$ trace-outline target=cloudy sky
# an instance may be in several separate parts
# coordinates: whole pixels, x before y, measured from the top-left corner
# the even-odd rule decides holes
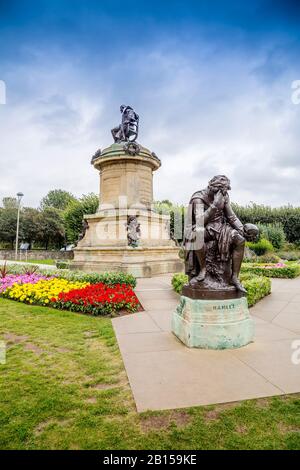
[[[120,121],[119,104],[131,104],[140,115],[140,143],[154,151],[162,159],[162,168],[154,175],[155,199],[168,199],[185,204],[192,192],[205,186],[209,178],[220,173],[228,175],[232,181],[232,200],[241,203],[256,202],[275,206],[289,203],[300,206],[300,105],[292,102],[292,83],[300,78],[300,2],[274,0],[228,1],[156,0],[147,1],[91,0],[0,0],[0,78],[6,85],[6,104],[0,104],[0,198],[22,191],[25,195],[23,204],[37,206],[42,196],[53,188],[67,189],[77,196],[98,190],[98,176],[89,162],[96,149],[107,147],[112,141],[110,130]]]

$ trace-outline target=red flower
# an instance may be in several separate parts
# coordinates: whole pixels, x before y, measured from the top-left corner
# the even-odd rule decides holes
[[[65,293],[60,293],[57,299],[50,299],[54,304],[63,309],[66,303],[73,305],[73,309],[95,314],[104,312],[105,313],[110,313],[121,309],[134,310],[138,307],[139,302],[131,286],[124,284],[118,284],[111,286],[101,283],[100,283],[87,286],[81,289],[75,289]]]

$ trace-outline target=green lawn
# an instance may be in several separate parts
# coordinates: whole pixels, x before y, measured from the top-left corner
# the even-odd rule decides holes
[[[0,338],[8,343],[7,365],[0,365],[0,449],[207,449],[211,448],[222,449],[300,449],[300,396],[256,400],[230,405],[191,408],[184,410],[137,414],[112,327],[110,319],[57,311],[49,308],[25,305],[0,298]]]
[[[19,260],[15,262],[19,263],[17,262],[23,262],[35,264],[42,264],[51,265],[55,265],[56,261],[52,259],[38,259],[34,260]]]

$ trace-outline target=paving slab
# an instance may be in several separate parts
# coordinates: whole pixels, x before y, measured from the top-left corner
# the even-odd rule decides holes
[[[290,310],[286,309],[288,310],[285,310],[280,314],[273,320],[273,324],[275,324],[281,327],[287,328],[288,329],[296,334],[297,332],[299,339],[300,337],[300,313],[298,312],[294,312]]]
[[[144,312],[139,312],[133,315],[127,315],[113,320],[113,324],[117,335],[127,334],[142,333],[146,333],[158,331],[162,331],[160,329],[150,316]]]
[[[274,385],[282,390],[286,393],[295,393],[300,392],[300,365],[295,365],[292,361],[292,354],[294,351],[291,340],[280,340],[282,341],[270,342],[256,342],[238,350],[232,351],[233,355],[248,365]]]
[[[241,349],[221,351],[212,351],[186,348],[171,332],[171,317],[180,297],[173,292],[170,286],[171,276],[167,275],[138,281],[136,292],[142,303],[145,311],[112,320],[138,411],[170,409],[229,402],[300,392],[300,366],[292,363],[292,344],[295,339],[300,339],[300,279],[287,280],[276,279],[272,280],[272,294],[250,309],[256,324],[256,333],[255,342]]]
[[[242,400],[249,398],[255,398],[281,394],[282,390],[276,387],[250,367],[237,359],[230,353],[226,351],[210,351],[190,350],[183,346],[179,349],[141,353],[123,354],[124,361],[138,411],[170,409]]]
[[[170,310],[158,310],[160,311],[154,310],[149,310],[151,311],[147,311],[147,312],[160,329],[165,332],[171,332],[171,323],[172,315],[170,314]]]
[[[166,332],[158,331],[160,332],[138,333],[134,335],[134,342],[131,334],[125,334],[117,335],[118,342],[123,354],[153,352],[175,350],[182,350],[182,344],[175,336],[170,334]]]
[[[286,339],[294,340],[298,337],[297,333],[290,330],[286,328],[286,321],[282,327],[277,325],[273,323],[268,322],[258,318],[255,318],[255,342],[263,342],[276,341]]]

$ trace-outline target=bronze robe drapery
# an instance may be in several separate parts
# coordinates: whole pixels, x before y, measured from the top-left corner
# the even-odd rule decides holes
[[[242,232],[244,227],[233,211],[230,204],[229,196],[225,195],[225,203],[223,209],[219,209],[213,205],[208,196],[208,189],[193,193],[189,204],[186,222],[184,241],[185,255],[186,273],[192,276],[196,275],[199,268],[195,250],[205,249],[205,243],[212,241],[217,241],[219,259],[226,262],[230,257],[230,247],[232,242],[232,238],[235,230]]]

